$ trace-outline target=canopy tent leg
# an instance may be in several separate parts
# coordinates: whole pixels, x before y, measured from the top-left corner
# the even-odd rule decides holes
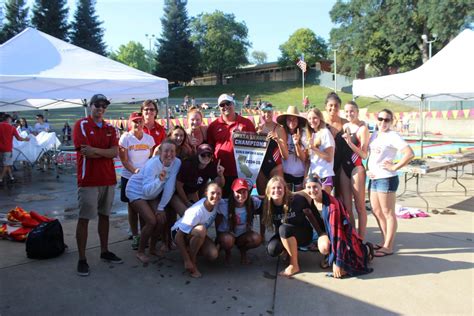
[[[419,109],[420,115],[420,134],[421,132],[420,139],[420,158],[423,158],[424,155],[423,150],[424,130],[424,121],[423,112],[425,101],[424,95],[421,95],[420,105]]]

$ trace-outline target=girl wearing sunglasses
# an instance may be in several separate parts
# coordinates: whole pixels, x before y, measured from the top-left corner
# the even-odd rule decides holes
[[[376,257],[383,257],[393,254],[394,240],[397,228],[397,220],[395,214],[395,209],[396,193],[399,182],[397,171],[408,163],[414,156],[413,150],[397,132],[391,130],[393,119],[393,112],[387,109],[383,109],[378,115],[377,123],[378,131],[373,134],[369,142],[369,153],[368,170],[367,174],[370,179],[369,185],[370,191],[370,200],[373,213],[376,218],[382,234],[382,242],[373,246],[378,250],[374,253]],[[402,156],[398,162],[393,161],[400,150]]]

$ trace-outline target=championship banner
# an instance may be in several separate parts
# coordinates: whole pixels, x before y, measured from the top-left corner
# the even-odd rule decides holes
[[[238,177],[246,179],[249,183],[251,187],[256,183],[256,179],[259,172],[265,156],[268,144],[268,142],[265,135],[258,135],[254,133],[233,131],[233,141],[234,153],[237,169]]]

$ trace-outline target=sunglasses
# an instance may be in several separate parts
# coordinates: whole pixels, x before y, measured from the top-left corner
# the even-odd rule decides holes
[[[383,122],[387,123],[391,122],[391,119],[387,118],[378,117],[378,121],[380,122],[385,121]]]
[[[230,106],[233,104],[230,102],[224,102],[218,105],[220,106],[218,107],[223,108],[225,106]]]
[[[94,103],[94,106],[97,108],[101,108],[105,109],[109,106],[105,103]]]
[[[155,112],[155,109],[153,108],[146,108],[142,110],[145,112]]]
[[[201,153],[200,156],[204,158],[208,158],[212,157],[212,154],[210,153]]]

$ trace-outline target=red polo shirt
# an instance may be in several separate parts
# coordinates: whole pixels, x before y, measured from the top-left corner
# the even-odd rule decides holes
[[[155,123],[152,129],[148,129],[148,127],[146,126],[144,126],[143,131],[147,134],[151,135],[153,138],[155,142],[155,147],[154,145],[153,149],[157,147],[166,137],[166,132],[163,126],[162,126],[157,122],[155,120]]]
[[[214,154],[217,160],[215,161],[221,160],[221,165],[225,168],[224,175],[227,176],[237,176],[237,171],[233,148],[232,137],[232,133],[234,130],[250,132],[256,132],[254,125],[250,120],[239,115],[237,115],[236,120],[228,125],[220,116],[209,125],[207,132],[207,140],[210,145],[214,146],[215,151]]]
[[[108,149],[114,146],[118,146],[118,139],[116,129],[109,123],[102,121],[102,127],[97,126],[91,116],[78,120],[75,124],[73,130],[73,139],[75,148],[78,152],[77,159],[77,178],[79,187],[116,185],[116,177],[113,158],[87,158],[80,154],[80,149],[81,145],[87,145],[98,148],[104,149]]]
[[[0,152],[12,152],[13,150],[13,138],[15,135],[19,137],[19,135],[15,127],[6,122],[0,122]]]

